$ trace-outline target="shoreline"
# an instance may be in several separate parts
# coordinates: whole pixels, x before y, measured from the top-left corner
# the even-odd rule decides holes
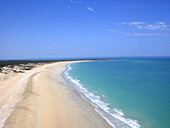
[[[40,127],[38,128],[47,127],[51,128],[56,127],[65,127],[74,128],[78,127],[85,128],[91,128],[96,127],[101,128],[105,127],[111,128],[111,126],[107,123],[105,119],[98,114],[95,110],[93,106],[80,97],[75,90],[69,90],[66,83],[61,76],[61,74],[65,69],[66,64],[79,62],[77,61],[67,61],[65,62],[58,62],[50,64],[46,64],[42,66],[38,67],[20,75],[13,78],[12,83],[16,83],[20,82],[21,78],[24,78],[20,85],[20,89],[16,88],[17,84],[11,88],[10,89],[4,88],[4,92],[6,91],[9,93],[4,93],[3,96],[0,101],[1,105],[0,106],[0,110],[1,115],[0,119],[2,123],[0,127],[8,128],[17,127]],[[12,97],[9,95],[14,93],[15,91],[17,94],[11,98],[15,103],[9,105],[9,99]],[[3,112],[6,113],[7,117],[3,122],[2,114]],[[9,86],[11,81],[11,80],[3,85]],[[6,104],[6,111],[2,111],[2,106],[3,108]],[[17,102],[16,98],[20,99]],[[12,109],[9,111],[7,110]]]
[[[125,118],[123,113],[118,111],[115,107],[114,110],[115,112],[113,113],[108,106],[110,104],[103,102],[104,101],[100,100],[100,96],[95,95],[87,90],[87,89],[83,87],[83,85],[79,83],[79,80],[76,80],[71,77],[68,72],[70,69],[71,71],[71,67],[70,65],[74,63],[71,63],[66,65],[66,69],[63,73],[62,75],[63,79],[65,79],[79,94],[84,100],[94,107],[95,111],[100,114],[100,116],[104,118],[107,122],[107,123],[113,127],[122,128],[124,127],[129,128],[139,128],[140,126],[137,122],[136,120],[128,119],[130,118]]]

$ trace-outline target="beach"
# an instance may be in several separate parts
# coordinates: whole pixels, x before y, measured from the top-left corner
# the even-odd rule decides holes
[[[66,68],[67,64],[78,62],[76,61],[66,61],[64,62],[58,62],[47,64],[42,65],[37,67],[33,69],[12,77],[5,81],[1,81],[0,92],[0,128],[4,127],[5,128],[65,128],[112,128],[105,119],[96,112],[94,107],[83,99],[79,93],[65,81],[61,75]]]

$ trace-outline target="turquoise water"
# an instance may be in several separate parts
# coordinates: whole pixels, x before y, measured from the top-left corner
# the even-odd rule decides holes
[[[123,113],[125,118],[129,118],[133,120],[137,120],[141,127],[148,128],[170,128],[170,59],[168,58],[126,58],[121,60],[109,61],[104,61],[84,62],[72,64],[69,66],[73,69],[69,71],[69,75],[74,79],[80,80],[79,83],[90,92],[97,96],[100,96],[100,100],[106,103],[109,103],[108,107],[109,107],[111,112],[114,108]]]

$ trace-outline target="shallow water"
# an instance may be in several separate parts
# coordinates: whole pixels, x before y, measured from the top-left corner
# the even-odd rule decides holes
[[[138,125],[132,125],[137,123],[133,120],[137,120],[138,124],[145,128],[169,128],[170,126],[169,120],[170,110],[170,59],[168,58],[126,58],[121,60],[109,61],[101,61],[87,62],[75,63],[70,65],[73,70],[69,70],[69,74],[74,80],[76,79],[86,91],[91,92],[92,96],[88,98],[94,99],[92,100],[97,103],[107,111],[115,116],[116,115],[120,117],[117,117],[123,120],[121,121],[126,121],[132,124],[131,126],[137,127]]]

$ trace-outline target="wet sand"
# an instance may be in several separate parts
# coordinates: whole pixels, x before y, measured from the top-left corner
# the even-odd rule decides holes
[[[51,64],[46,64],[20,75],[16,76],[5,83],[0,87],[0,123],[1,121],[0,127],[9,128],[111,128],[111,126],[95,111],[94,107],[81,98],[78,92],[74,88],[70,89],[67,84],[61,76],[61,74],[66,68],[66,64],[74,62],[68,61],[70,62],[58,62]]]

